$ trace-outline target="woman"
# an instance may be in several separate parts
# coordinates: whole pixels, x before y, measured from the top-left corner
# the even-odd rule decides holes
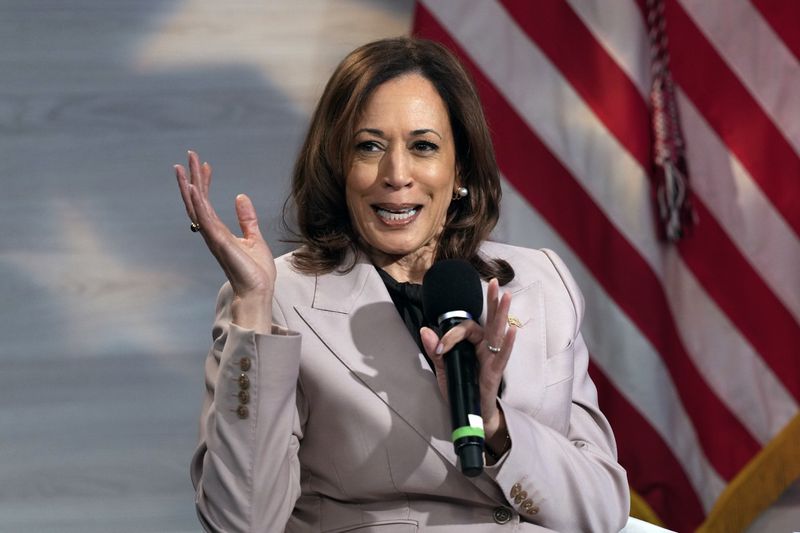
[[[243,237],[237,239],[218,219],[207,197],[212,169],[190,152],[188,169],[176,165],[179,188],[194,230],[200,232],[230,281],[220,290],[212,347],[206,362],[206,392],[199,445],[191,464],[199,514],[205,528],[214,531],[379,531],[618,531],[629,512],[625,471],[617,464],[614,437],[597,404],[595,388],[587,374],[588,354],[578,330],[583,308],[580,292],[561,261],[550,251],[528,250],[485,241],[498,218],[500,184],[488,131],[475,90],[459,62],[441,46],[427,41],[399,38],[370,43],[355,50],[337,68],[320,99],[295,168],[291,197],[302,247],[275,260],[260,234],[252,202],[242,194],[235,201]],[[486,439],[486,467],[482,475],[471,479],[460,473],[450,439],[444,360],[450,347],[465,338],[475,346]],[[420,317],[417,285],[435,260],[455,257],[470,261],[485,280],[485,317],[458,325],[441,338]]]

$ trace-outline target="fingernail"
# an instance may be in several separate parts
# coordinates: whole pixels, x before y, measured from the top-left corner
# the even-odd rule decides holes
[[[443,351],[444,348],[442,343],[438,343],[436,348],[434,352],[438,355],[440,355],[444,352]]]

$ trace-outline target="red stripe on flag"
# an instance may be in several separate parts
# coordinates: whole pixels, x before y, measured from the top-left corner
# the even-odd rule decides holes
[[[696,428],[701,444],[715,469],[726,479],[731,479],[759,450],[760,446],[748,431],[709,388],[689,358],[680,340],[662,288],[654,273],[631,245],[621,236],[603,213],[563,166],[524,123],[502,96],[424,6],[418,5],[414,26],[419,34],[443,43],[459,55],[472,74],[479,88],[488,119],[494,124],[503,126],[492,129],[499,163],[504,173],[517,189],[561,235],[578,254],[608,292],[661,354],[679,393]],[[534,171],[546,176],[546,180],[536,181],[530,178]]]
[[[796,399],[800,400],[800,359],[792,355],[792,347],[800,347],[800,325],[750,264],[735,247],[721,226],[698,198],[693,199],[699,222],[694,229],[694,234],[678,243],[681,255],[706,291],[726,313],[739,331],[744,335],[781,382]]]
[[[796,233],[800,236],[800,188],[797,183],[800,172],[800,159],[782,134],[743,85],[677,1],[665,0],[672,74],[678,84],[733,154],[739,159],[757,184]]]
[[[620,463],[625,467],[630,484],[647,502],[667,527],[680,531],[694,531],[704,519],[702,505],[682,467],[661,437],[646,420],[613,385],[599,367],[590,362],[590,374],[597,388],[601,407],[612,425],[616,438]]]
[[[525,0],[500,0],[502,4],[519,26],[565,77],[571,85],[611,132],[645,168],[649,168],[651,145],[648,107],[635,85],[621,69],[566,2],[562,0],[539,0],[535,4]]]
[[[651,170],[649,147],[650,142],[649,115],[646,103],[628,76],[608,54],[570,7],[561,0],[541,0],[534,5],[522,0],[500,0],[510,15],[527,35],[550,60],[611,132],[644,169]],[[795,397],[800,399],[800,360],[786,357],[786,346],[800,346],[800,325],[736,247],[699,198],[694,197],[700,222],[692,235],[683,241],[680,250],[685,262],[718,305],[742,332]],[[565,39],[570,43],[569,47],[564,46]]]
[[[800,62],[800,3],[795,0],[751,0],[752,3],[779,37]]]

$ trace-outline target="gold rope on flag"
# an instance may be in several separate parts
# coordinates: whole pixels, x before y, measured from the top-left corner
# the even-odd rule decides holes
[[[651,113],[651,123],[653,138],[653,165],[651,176],[653,182],[656,207],[659,220],[659,236],[671,242],[675,242],[686,236],[695,220],[690,198],[688,167],[685,154],[685,146],[679,120],[674,84],[669,68],[669,56],[663,0],[647,0],[647,23],[650,46],[652,80],[650,93]]]

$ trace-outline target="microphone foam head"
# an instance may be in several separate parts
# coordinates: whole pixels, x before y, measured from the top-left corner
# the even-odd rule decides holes
[[[475,321],[479,320],[483,306],[483,299],[480,276],[473,266],[469,262],[459,259],[448,259],[436,262],[426,273],[423,279],[422,289],[423,311],[428,324],[438,325],[438,319],[441,315],[453,311],[467,311]]]

